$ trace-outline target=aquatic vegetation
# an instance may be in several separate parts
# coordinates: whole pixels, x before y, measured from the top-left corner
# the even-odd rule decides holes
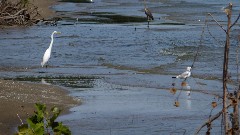
[[[19,76],[21,77],[11,78],[5,78],[5,80],[10,80],[23,81],[34,82],[38,82],[38,83],[42,81],[43,78],[47,83],[55,85],[58,85],[66,87],[77,88],[93,88],[94,86],[94,82],[95,80],[100,78],[101,77],[91,76],[55,76],[57,77],[49,76],[42,77],[40,76],[37,77],[33,76],[23,77]]]
[[[161,23],[161,25],[185,25],[185,23],[181,23],[177,22],[177,23],[168,22],[166,23]]]
[[[94,14],[92,15],[97,17],[104,18],[108,18],[106,19],[99,20],[99,22],[104,23],[120,23],[135,22],[144,22],[147,20],[143,17],[133,16],[128,16],[113,14]]]
[[[80,3],[92,3],[92,1],[90,0],[61,0],[61,2],[67,2]]]
[[[108,24],[117,23],[122,23],[139,22],[145,22],[146,20],[146,18],[145,17],[135,16],[130,16],[115,14],[111,12],[94,12],[90,14],[91,13],[85,12],[79,12],[75,15],[92,16],[89,18],[78,18],[78,22],[91,22],[104,23]],[[63,17],[64,20],[68,20],[75,21],[75,17],[74,19],[69,17]]]
[[[15,134],[18,135],[26,135],[24,134],[31,135],[50,135],[50,133],[52,133],[56,135],[70,135],[71,133],[71,132],[68,127],[63,125],[62,122],[56,122],[55,120],[57,119],[61,112],[62,111],[58,109],[60,108],[55,107],[51,108],[51,112],[50,113],[46,111],[46,105],[38,103],[36,103],[35,106],[37,110],[34,115],[28,118],[27,119],[27,124],[23,124],[22,122],[22,125],[18,126],[18,132]],[[21,118],[20,120],[22,121]]]

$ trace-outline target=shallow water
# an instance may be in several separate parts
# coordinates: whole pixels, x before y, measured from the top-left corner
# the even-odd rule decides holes
[[[211,22],[209,28],[205,27],[204,39],[192,72],[192,77],[187,80],[191,88],[190,96],[185,95],[190,90],[185,88],[180,94],[181,81],[170,78],[184,71],[186,67],[192,65],[194,57],[199,46],[206,13],[211,12],[223,25],[227,23],[225,15],[221,9],[228,3],[221,1],[199,1],[187,0],[187,2],[171,1],[151,1],[146,3],[151,10],[156,19],[150,23],[150,28],[147,28],[147,23],[142,21],[145,17],[143,10],[144,5],[142,1],[134,0],[130,2],[126,1],[97,0],[93,3],[63,3],[53,8],[64,18],[56,27],[42,25],[26,28],[4,29],[0,31],[0,66],[1,78],[8,79],[14,79],[22,81],[33,81],[41,83],[59,85],[64,87],[71,91],[71,95],[79,98],[83,101],[82,105],[71,109],[72,113],[59,118],[70,127],[74,134],[174,134],[192,134],[208,117],[211,110],[211,102],[218,99],[213,95],[221,95],[222,84],[221,80],[225,34],[215,23]],[[230,63],[230,71],[232,79],[236,79],[236,57],[237,43],[235,35],[239,34],[239,28],[237,25],[232,32]],[[55,30],[60,31],[61,35],[55,35],[51,59],[47,69],[39,67],[44,52],[50,43],[50,34]],[[174,82],[178,91],[174,96],[169,90]],[[213,132],[220,133],[220,121],[217,121]],[[180,107],[177,108],[173,105],[179,94]],[[236,19],[239,6],[233,8]],[[228,85],[230,91],[235,90],[236,85]],[[239,1],[233,1],[233,4],[240,5]],[[213,110],[213,113],[219,112],[219,108]]]

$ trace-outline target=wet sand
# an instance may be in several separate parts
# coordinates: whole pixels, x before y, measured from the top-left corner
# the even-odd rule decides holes
[[[12,133],[16,131],[14,128],[21,124],[20,120],[17,116],[17,113],[24,122],[27,117],[27,113],[32,115],[35,109],[34,104],[37,103],[42,103],[47,105],[47,109],[49,109],[54,106],[56,106],[63,110],[63,113],[67,113],[69,108],[74,106],[79,103],[79,101],[74,99],[73,98],[69,96],[67,91],[56,86],[40,84],[30,83],[24,83],[15,81],[7,80],[0,80],[0,115],[1,113],[0,122],[0,135],[12,134]]]
[[[47,110],[54,106],[56,106],[63,110],[63,113],[67,113],[70,107],[72,107],[81,102],[76,100],[69,96],[67,91],[61,88],[56,86],[40,84],[30,83],[26,83],[9,80],[0,80],[0,135],[12,134],[16,132],[16,127],[22,123],[17,116],[17,113],[23,121],[28,117],[27,114],[32,115],[35,109],[34,104],[37,103],[42,103],[47,105]],[[45,18],[48,18],[54,16],[54,11],[50,9],[51,5],[57,4],[57,0],[44,0],[38,1],[34,0],[34,1],[30,0],[34,5],[38,6],[40,14]]]

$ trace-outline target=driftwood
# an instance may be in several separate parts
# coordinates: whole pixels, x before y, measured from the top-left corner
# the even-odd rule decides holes
[[[23,1],[21,0],[15,3],[8,2],[7,0],[0,0],[0,25],[5,26],[12,26],[16,25],[29,26],[35,24],[41,20],[43,20],[43,17],[39,14],[38,9],[37,7],[30,3],[23,3]]]

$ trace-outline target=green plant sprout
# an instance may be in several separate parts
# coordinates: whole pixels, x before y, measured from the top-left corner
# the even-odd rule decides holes
[[[19,126],[18,127],[18,132],[14,135],[50,135],[50,133],[54,134],[55,135],[71,135],[71,132],[68,127],[63,125],[62,122],[57,122],[55,121],[58,117],[61,112],[61,110],[60,110],[56,107],[51,108],[51,109],[50,113],[46,111],[46,105],[44,104],[36,103],[35,106],[37,110],[38,111],[34,111],[34,115],[26,119],[27,123],[28,124],[23,124]]]

